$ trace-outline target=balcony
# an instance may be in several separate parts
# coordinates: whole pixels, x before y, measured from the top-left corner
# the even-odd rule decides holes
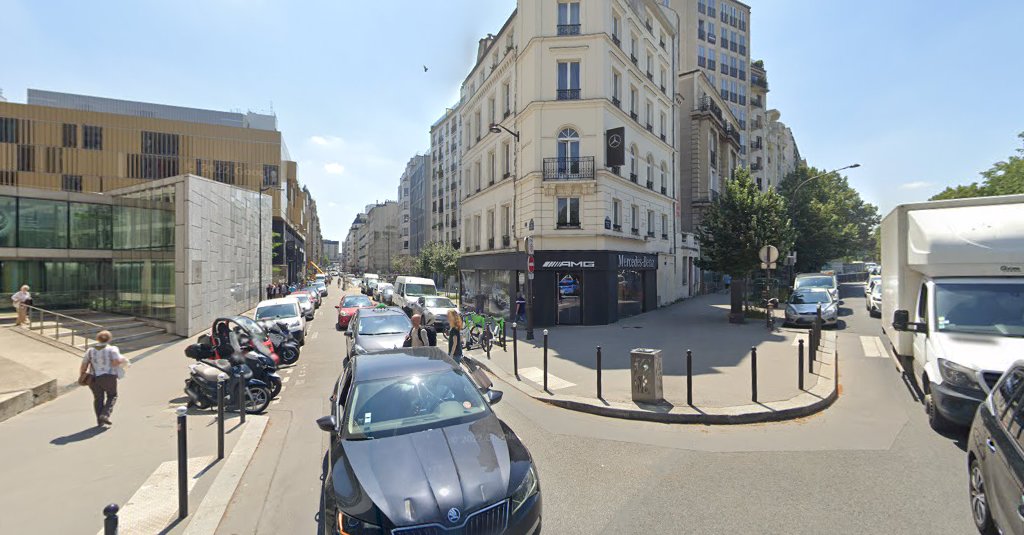
[[[661,85],[660,88],[663,94],[667,94],[666,86],[665,85]]]
[[[613,166],[608,169],[612,170],[610,171],[616,175],[621,177],[621,167],[619,166]]]
[[[557,89],[557,100],[580,100],[580,91],[582,90],[578,89]]]
[[[621,47],[621,43],[620,38],[616,35],[614,33],[611,37],[612,40],[615,45]]]
[[[751,164],[751,171],[759,171],[763,169],[763,165],[759,162],[755,162]]]
[[[613,230],[617,232],[622,232],[622,225],[620,224],[613,224]]]
[[[713,33],[708,33],[706,39],[708,43],[715,44],[716,42],[716,37]]]
[[[660,133],[660,138],[663,142],[667,142],[666,134],[662,133],[661,135]]]
[[[509,248],[511,243],[510,236],[506,235],[503,236],[502,237],[502,246],[505,248]]]
[[[635,111],[631,111],[630,113],[630,117],[635,121],[639,122],[638,115]]]
[[[653,180],[647,180],[646,185],[647,188],[651,190],[653,190],[654,183]]]
[[[619,99],[619,98],[613,96],[611,100],[613,104],[621,109],[621,103]]]
[[[488,249],[494,249],[494,245],[495,241],[494,238],[489,238],[488,241]]]
[[[666,49],[666,43],[663,39],[659,39],[659,46],[664,49]]]
[[[631,228],[631,234],[635,236],[639,236],[640,234],[639,228]]]
[[[595,176],[594,157],[590,156],[586,157],[564,158],[544,158],[543,177],[544,180],[593,180]]]
[[[646,128],[649,132],[653,133],[653,125],[649,123],[646,124]]]
[[[653,82],[653,73],[649,71],[647,71],[646,74],[647,78],[651,81]]]
[[[631,62],[635,65],[638,65],[638,59],[635,55],[631,54],[630,57]]]
[[[646,235],[649,238],[654,238],[655,236],[655,232],[653,231],[648,231]]]
[[[557,25],[557,34],[561,36],[572,35],[580,35],[580,24],[561,24]]]
[[[753,98],[750,100],[752,108],[753,107],[760,108],[763,108],[763,102],[761,98],[759,97],[755,97],[757,98]]]
[[[768,85],[767,80],[760,76],[756,76],[752,75],[751,78],[751,84],[759,87],[766,91],[768,90]]]
[[[648,31],[653,31],[653,28],[649,20],[645,22],[645,27],[646,27]]]
[[[631,182],[636,183],[638,183],[638,176],[635,172],[631,172],[630,174],[630,178]]]
[[[662,186],[660,189],[660,193],[664,195],[667,195],[667,188],[666,186]]]
[[[666,233],[662,233],[662,239],[667,240],[668,240],[668,234]]]
[[[461,243],[461,242],[457,240],[453,240],[455,241],[452,241],[452,247],[457,250],[460,249]]]

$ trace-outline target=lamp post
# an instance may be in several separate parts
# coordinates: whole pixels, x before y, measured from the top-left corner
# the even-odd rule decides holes
[[[512,231],[512,241],[516,243],[518,251],[517,224],[518,219],[517,206],[517,199],[518,193],[517,189],[518,169],[518,145],[520,141],[520,134],[498,123],[491,123],[488,130],[493,133],[500,133],[503,131],[509,134],[514,138],[515,142],[513,161],[513,196],[512,219],[510,223]],[[534,338],[533,333],[533,327],[534,323],[532,286],[533,286],[532,274],[528,274],[527,287],[527,305],[526,309],[527,319],[527,324],[526,339],[531,340]],[[531,219],[529,229],[533,231],[533,222]]]
[[[258,214],[259,223],[258,248],[259,252],[258,259],[258,271],[259,275],[258,284],[259,288],[258,290],[259,300],[262,301],[264,297],[263,292],[264,288],[262,283],[263,281],[262,245],[262,226],[263,222],[262,217],[262,197],[263,193],[272,189],[273,185],[259,188],[259,205]]]
[[[814,176],[809,178],[798,184],[796,188],[795,187],[791,195],[791,196],[795,196],[796,192],[800,190],[801,187],[810,182],[816,179],[844,170],[849,169],[861,167],[859,163],[855,163],[850,165],[843,167]]]

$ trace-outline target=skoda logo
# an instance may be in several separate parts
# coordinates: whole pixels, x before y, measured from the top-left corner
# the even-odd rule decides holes
[[[608,137],[608,146],[612,148],[617,148],[622,144],[622,139],[620,135],[615,134]]]
[[[461,517],[461,513],[458,508],[452,507],[447,513],[447,518],[449,522],[454,524],[459,521]]]

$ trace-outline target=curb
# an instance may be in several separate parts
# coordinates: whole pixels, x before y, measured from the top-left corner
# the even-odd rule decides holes
[[[606,401],[593,398],[545,393],[532,387],[496,366],[492,367],[485,362],[473,357],[468,358],[492,375],[534,399],[565,409],[609,417],[632,420],[681,424],[732,425],[790,420],[809,416],[830,407],[839,396],[839,384],[836,374],[836,354],[834,350],[836,337],[833,332],[830,347],[823,344],[819,357],[817,374],[819,378],[815,386],[787,400],[734,406],[701,408],[686,406],[674,406],[669,403],[659,405],[631,402]],[[820,356],[831,356],[828,362],[820,360]]]

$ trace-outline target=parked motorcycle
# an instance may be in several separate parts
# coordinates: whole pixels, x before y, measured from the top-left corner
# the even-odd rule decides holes
[[[291,333],[286,324],[278,322],[266,322],[261,325],[264,329],[273,346],[274,351],[279,357],[282,364],[290,365],[295,363],[298,359],[300,355],[299,343]]]
[[[242,356],[231,360],[222,359],[210,360],[199,360],[196,364],[190,365],[190,377],[185,382],[185,392],[189,399],[188,405],[204,409],[217,405],[217,388],[219,375],[224,372],[229,377],[225,385],[225,403],[229,406],[244,406],[245,413],[256,414],[264,412],[269,405],[272,398],[270,386],[254,378],[252,370],[246,365]],[[245,398],[243,403],[239,403],[237,396],[239,381],[245,381]]]
[[[251,371],[253,378],[269,386],[272,398],[277,397],[283,386],[283,382],[280,376],[276,373],[277,367],[273,360],[265,351],[261,351],[262,346],[252,341],[248,341],[243,336],[240,340],[241,346],[240,350],[235,350],[229,346],[222,345],[214,347],[209,336],[200,336],[199,342],[186,348],[186,355],[197,360],[231,360],[236,358],[236,355],[241,355],[244,363]]]

